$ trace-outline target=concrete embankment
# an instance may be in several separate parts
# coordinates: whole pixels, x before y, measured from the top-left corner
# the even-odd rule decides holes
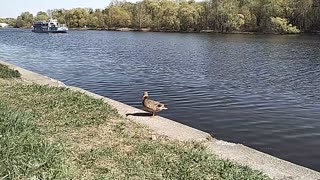
[[[138,116],[146,112],[122,103],[76,87],[67,86],[61,82],[57,80],[32,72],[8,63],[0,61],[0,63],[5,64],[12,68],[17,70],[21,73],[23,81],[44,85],[61,87],[65,87],[75,91],[79,91],[88,95],[94,98],[102,99],[117,109],[120,114],[135,122],[148,127],[153,130],[156,134],[166,136],[172,139],[184,141],[199,141],[204,143],[207,147],[209,152],[215,154],[223,159],[228,159],[239,164],[248,166],[253,169],[262,171],[263,172],[270,177],[274,179],[291,180],[320,180],[320,173],[315,171],[280,159],[258,151],[240,144],[231,143],[219,140],[213,138],[207,133],[159,116],[152,118],[148,116]]]

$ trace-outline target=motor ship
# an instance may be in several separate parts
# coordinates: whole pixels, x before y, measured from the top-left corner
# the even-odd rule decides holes
[[[45,21],[35,21],[33,25],[34,30],[33,28],[32,32],[39,33],[66,33],[68,32],[68,28],[63,24],[57,23],[59,22],[55,19],[51,19],[53,18],[50,19]]]

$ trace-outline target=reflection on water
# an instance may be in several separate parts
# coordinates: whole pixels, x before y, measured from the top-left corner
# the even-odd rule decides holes
[[[71,31],[67,34],[35,34],[25,30],[8,30],[0,30],[0,58],[37,72],[59,79],[67,84],[77,86],[140,108],[142,92],[149,91],[151,96],[168,104],[170,110],[160,113],[161,115],[214,134],[217,138],[244,144],[284,159],[315,169],[320,171],[320,140],[320,88],[320,42],[318,36],[225,35],[219,34],[198,34],[119,32]]]

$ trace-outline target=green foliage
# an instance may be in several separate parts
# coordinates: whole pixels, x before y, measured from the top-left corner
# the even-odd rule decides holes
[[[288,23],[287,19],[278,17],[271,17],[271,30],[276,33],[285,34],[293,34],[300,33],[300,30],[298,29],[294,26],[291,25],[293,24],[288,24]]]
[[[180,30],[182,31],[186,31],[190,30],[192,31],[196,29],[196,26],[199,21],[200,17],[199,10],[196,4],[194,3],[189,3],[185,1],[182,1],[180,4],[179,11],[179,15],[178,17],[180,21]]]
[[[16,24],[16,19],[12,18],[0,18],[0,23],[6,23],[10,25],[8,26],[14,27]]]
[[[71,28],[81,28],[85,27],[96,28],[132,28],[136,29],[147,28],[157,31],[191,31],[212,30],[221,32],[244,31],[252,31],[269,32],[273,25],[269,18],[276,17],[287,19],[288,23],[293,25],[302,31],[320,31],[320,1],[316,0],[205,0],[201,1],[187,0],[143,0],[135,3],[118,0],[114,0],[110,5],[103,9],[77,8],[68,10],[62,9],[54,9],[49,11],[53,18],[58,20],[61,24],[66,24]],[[18,16],[16,20],[7,20],[8,24],[18,27],[30,27],[33,20],[43,20],[47,18],[47,13],[39,11],[34,18],[29,12],[25,12]]]
[[[8,66],[1,64],[0,65],[0,78],[17,78],[21,76],[21,75],[17,70],[13,70],[8,67]]]
[[[35,15],[34,20],[39,21],[48,20],[49,17],[47,13],[42,11],[38,12],[36,16]]]
[[[71,27],[75,27],[82,28],[88,25],[88,21],[87,17],[89,16],[89,9],[81,8],[75,8],[77,9],[72,9],[68,11],[66,11],[65,16],[65,20],[68,26]]]
[[[129,12],[122,8],[117,6],[113,6],[108,9],[108,22],[109,20],[108,26],[111,27],[127,27],[131,26],[131,20]]]
[[[50,13],[53,19],[57,19],[59,23],[64,24],[66,24],[66,16],[65,18],[67,11],[68,10],[62,9],[52,9],[54,10],[49,10]]]
[[[166,0],[168,1],[163,1],[162,4],[163,9],[162,10],[162,17],[160,21],[160,25],[162,30],[173,31],[178,31],[180,27],[179,10],[179,5],[176,3]]]
[[[15,26],[19,28],[22,27],[32,27],[34,19],[33,16],[34,15],[29,12],[24,12],[22,13],[21,14],[21,15],[17,17],[16,25]]]

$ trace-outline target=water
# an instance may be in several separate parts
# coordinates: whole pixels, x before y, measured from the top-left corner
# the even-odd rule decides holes
[[[168,104],[169,110],[160,113],[161,115],[213,134],[217,138],[246,145],[275,156],[320,171],[320,88],[320,36],[309,36],[233,35],[211,34],[146,33],[128,32],[71,31],[67,34],[36,34],[26,30],[2,29],[0,33],[0,58],[28,69],[60,80],[69,85],[77,86],[140,108],[143,91],[148,91],[153,98]]]

